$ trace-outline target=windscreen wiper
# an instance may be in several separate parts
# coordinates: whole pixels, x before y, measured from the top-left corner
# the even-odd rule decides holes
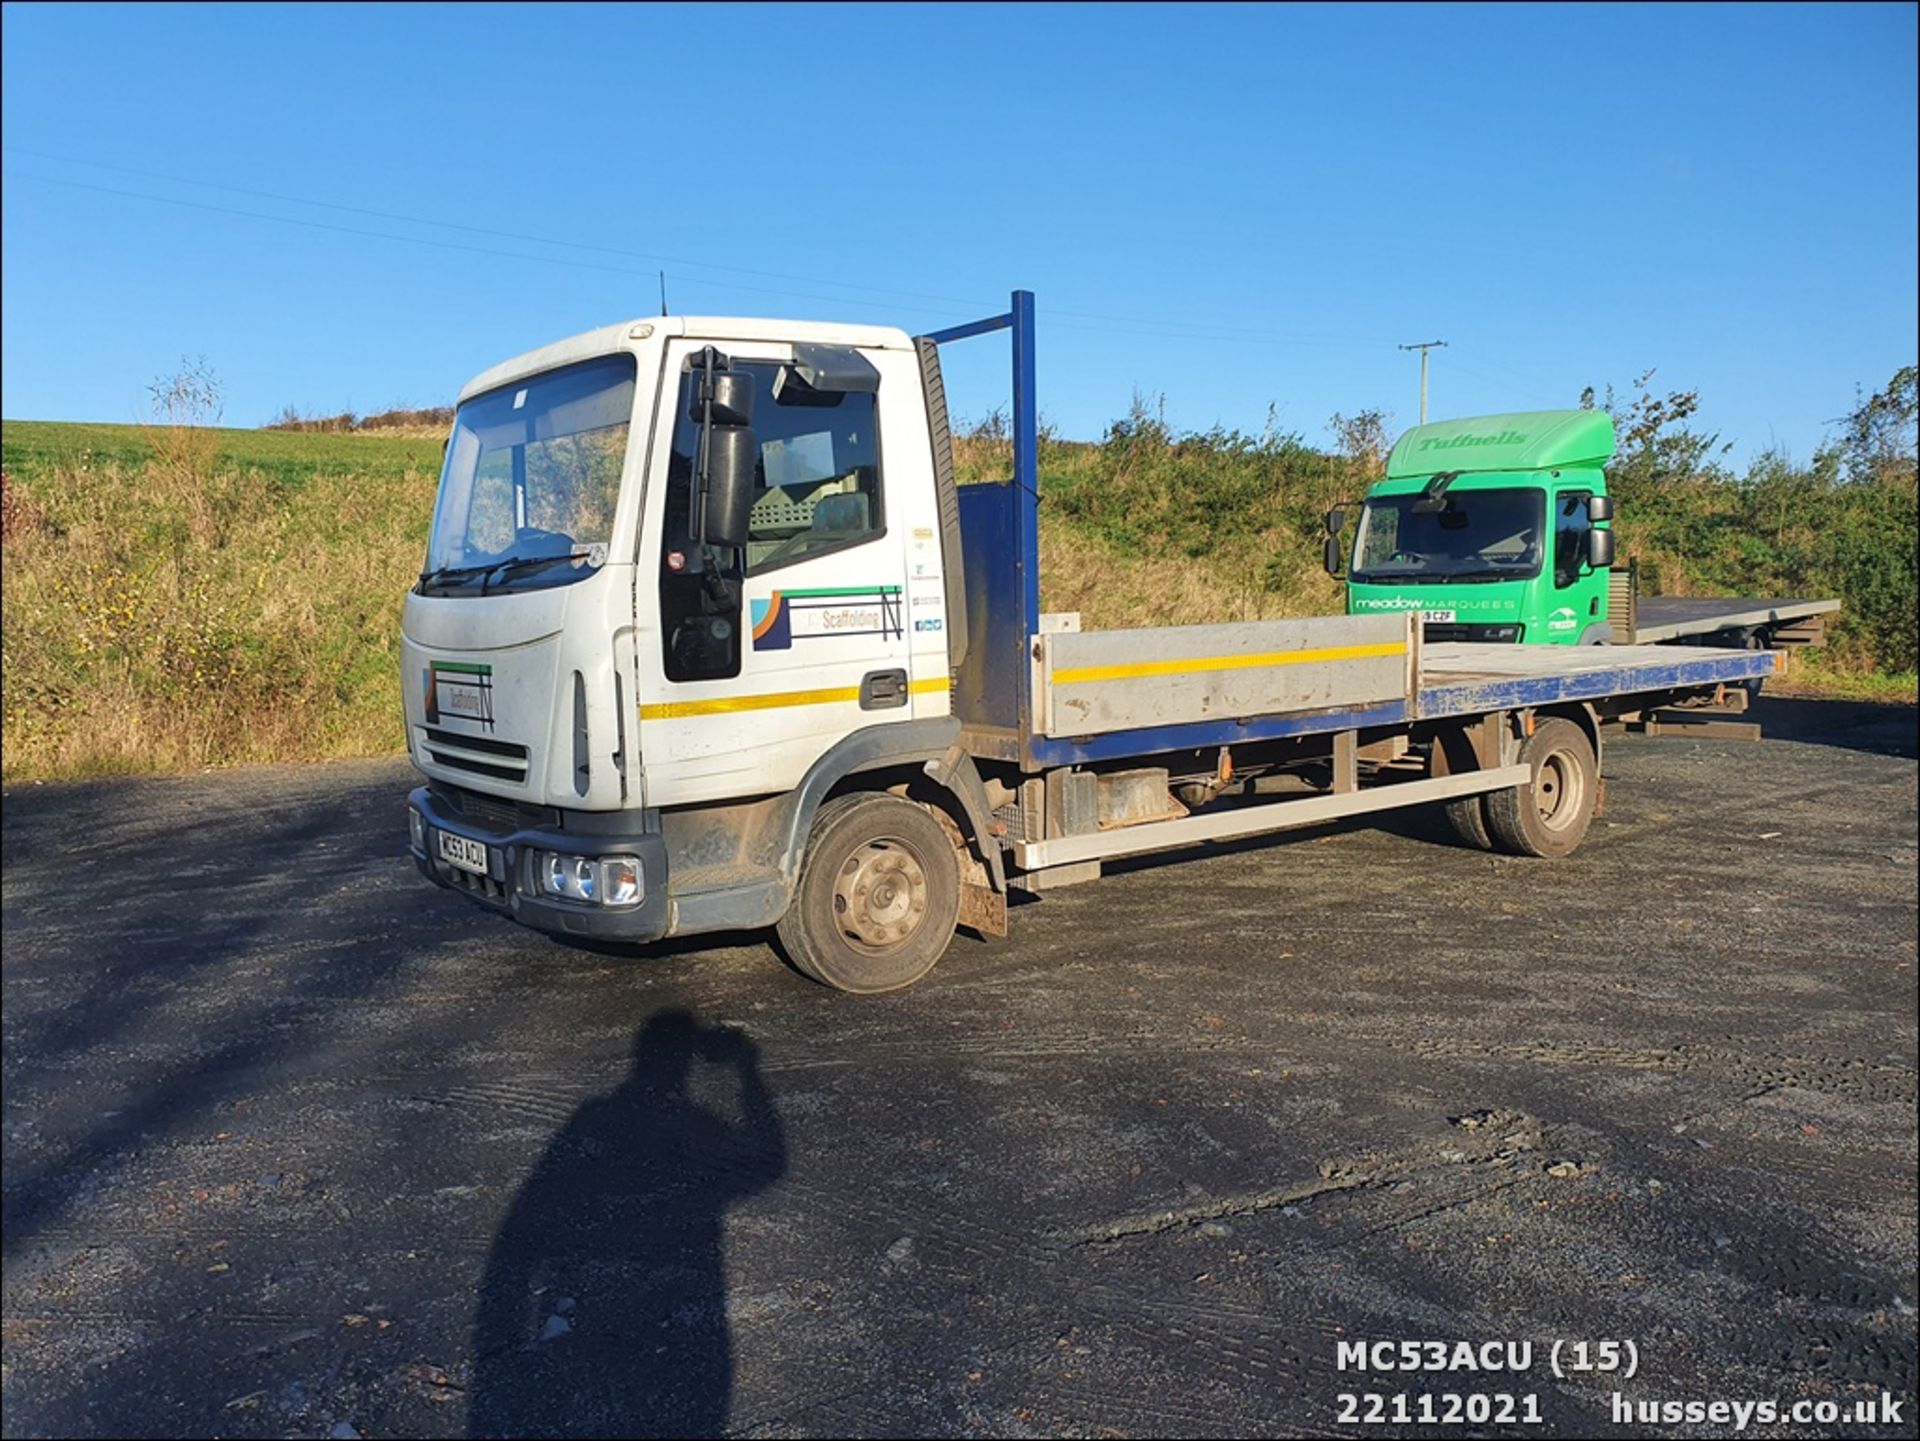
[[[592,552],[587,550],[577,550],[572,552],[516,558],[502,561],[487,569],[491,580],[492,572],[499,572],[502,580],[514,575],[523,574],[555,564],[592,558]]]
[[[422,572],[418,582],[423,586],[471,578],[497,568],[505,562],[497,561],[480,565],[457,567],[444,567]]]
[[[592,558],[592,551],[581,550],[550,555],[507,558],[472,566],[448,567],[421,573],[420,582],[421,586],[471,579],[475,577],[491,578],[498,571],[504,578],[556,563]]]

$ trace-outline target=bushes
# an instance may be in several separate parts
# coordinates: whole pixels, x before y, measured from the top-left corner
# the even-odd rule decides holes
[[[417,408],[397,407],[361,417],[350,409],[331,416],[314,416],[287,405],[275,419],[261,428],[270,431],[341,433],[377,431],[414,431],[444,434],[450,428],[454,410],[452,406]]]
[[[1842,672],[1909,675],[1915,671],[1920,582],[1916,575],[1916,383],[1914,367],[1898,371],[1885,390],[1858,401],[1835,445],[1822,449],[1804,466],[1775,451],[1760,454],[1741,477],[1726,468],[1718,441],[1678,425],[1691,410],[1691,394],[1678,393],[1661,406],[1645,394],[1622,408],[1623,454],[1609,470],[1610,488],[1620,501],[1623,553],[1641,561],[1643,583],[1654,593],[1689,595],[1740,594],[1807,598],[1837,596],[1844,602],[1821,663]]]
[[[1358,498],[1378,472],[1379,458],[1332,457],[1306,446],[1299,436],[1269,428],[1257,437],[1220,429],[1202,433],[1176,433],[1136,395],[1127,417],[1114,423],[1098,445],[1042,439],[1039,457],[1043,556],[1043,606],[1083,611],[1087,624],[1106,627],[1326,613],[1342,607],[1341,587],[1320,569],[1322,515],[1331,504]],[[962,482],[1004,477],[1012,465],[1010,445],[989,429],[960,439],[955,453]]]

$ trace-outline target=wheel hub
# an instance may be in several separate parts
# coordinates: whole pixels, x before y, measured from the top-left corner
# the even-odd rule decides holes
[[[926,873],[915,854],[901,842],[878,838],[863,845],[846,860],[836,878],[834,890],[834,910],[841,932],[851,943],[870,949],[892,948],[912,936],[926,914],[929,899]]]
[[[1556,751],[1544,758],[1532,787],[1541,822],[1550,829],[1561,830],[1580,814],[1584,784],[1578,766],[1563,752]]]

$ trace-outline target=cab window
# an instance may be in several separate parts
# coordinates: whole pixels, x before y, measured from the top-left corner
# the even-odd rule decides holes
[[[722,678],[739,673],[739,585],[743,576],[763,574],[865,543],[884,534],[876,394],[871,391],[823,391],[798,384],[782,362],[732,359],[728,366],[753,378],[752,427],[756,449],[755,488],[746,546],[708,554],[689,531],[700,424],[692,416],[698,378],[690,369],[681,375],[669,470],[663,549],[659,559],[662,620],[668,636],[665,670],[674,681]]]
[[[749,373],[754,379],[753,431],[758,450],[755,497],[744,560],[747,573],[758,574],[869,540],[883,533],[876,393],[815,392],[780,382],[780,363],[734,360],[731,368]],[[672,513],[669,534],[683,540],[700,425],[688,417],[697,377],[683,374],[674,440]]]
[[[1589,491],[1561,492],[1557,498],[1554,553],[1556,588],[1566,588],[1575,583],[1581,576],[1587,553],[1587,538],[1591,525],[1588,504],[1591,495]]]

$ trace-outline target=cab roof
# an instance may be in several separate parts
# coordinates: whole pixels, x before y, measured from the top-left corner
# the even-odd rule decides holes
[[[904,331],[891,327],[781,319],[691,316],[653,316],[602,327],[536,348],[494,365],[471,379],[459,394],[459,401],[540,372],[629,349],[636,342],[653,339],[686,337],[719,342],[736,341],[791,342],[841,345],[872,349],[911,349],[912,342]]]
[[[1497,472],[1598,468],[1613,456],[1615,448],[1613,419],[1605,410],[1571,409],[1500,414],[1434,423],[1411,429],[1398,440],[1388,459],[1386,474],[1388,480],[1419,478],[1442,472]]]

